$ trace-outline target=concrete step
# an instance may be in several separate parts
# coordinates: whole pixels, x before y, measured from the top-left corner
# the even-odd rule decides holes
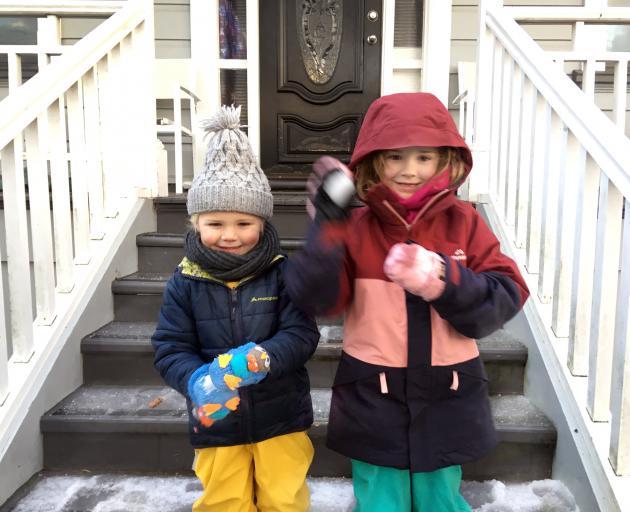
[[[112,322],[83,339],[81,345],[81,351],[83,355],[84,384],[119,385],[162,384],[162,379],[153,367],[153,350],[149,340],[155,329],[155,322]],[[507,331],[501,330],[479,341],[480,352],[488,374],[491,394],[518,394],[523,392],[523,374],[527,356],[527,349]],[[307,364],[312,387],[317,388],[331,387],[341,351],[343,333],[341,326],[320,324],[321,339],[315,355]]]
[[[136,241],[138,249],[138,272],[159,273],[173,272],[185,254],[183,248],[185,236],[183,233],[146,233],[137,236]],[[288,255],[304,245],[304,239],[300,237],[294,238],[281,238],[280,242],[281,250]]]
[[[150,339],[155,329],[155,323],[126,323],[112,322],[82,340],[81,349],[83,356],[84,383],[106,385],[156,385],[163,384],[163,380],[153,366],[153,350]],[[342,331],[340,326],[320,326],[322,336],[315,354],[307,364],[312,387],[331,387],[341,351],[341,337]]]
[[[91,471],[189,472],[192,460],[192,450],[188,444],[187,417],[184,398],[171,388],[164,386],[94,386],[81,386],[41,418],[40,427],[44,437],[44,468],[48,470],[71,470],[80,468]],[[522,395],[492,397],[491,402],[501,444],[489,456],[478,462],[465,466],[465,478],[474,480],[497,479],[508,481],[525,481],[550,477],[556,433],[551,422]],[[325,441],[331,390],[314,388],[311,393],[314,407],[315,421],[309,432],[315,447],[315,457],[310,472],[311,476],[350,476],[349,460],[325,448]]]
[[[282,237],[296,238],[304,236],[307,228],[308,220],[305,208],[306,194],[303,181],[299,190],[274,190],[274,214],[271,221]],[[157,214],[157,228],[160,233],[185,233],[188,228],[188,216],[186,208],[186,196],[182,194],[161,198],[156,198],[154,202]]]

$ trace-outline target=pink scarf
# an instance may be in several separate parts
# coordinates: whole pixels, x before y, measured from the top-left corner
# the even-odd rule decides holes
[[[425,204],[434,196],[438,193],[447,188],[450,183],[450,169],[447,169],[439,175],[433,178],[426,183],[409,198],[403,198],[393,191],[391,191],[401,205],[405,207],[407,211],[405,220],[409,223],[412,223],[418,213]]]

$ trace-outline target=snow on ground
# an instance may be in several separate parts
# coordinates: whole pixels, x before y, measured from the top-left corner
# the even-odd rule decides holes
[[[202,489],[194,477],[157,477],[105,474],[94,475],[43,476],[38,479],[30,490],[19,502],[0,508],[1,512],[155,512],[189,512],[192,504]],[[462,493],[476,512],[579,512],[572,495],[561,482],[550,480],[535,481],[524,484],[507,484],[495,480],[486,482],[463,482]],[[311,491],[312,512],[350,512],[354,506],[351,480],[339,478],[314,478],[308,480]]]

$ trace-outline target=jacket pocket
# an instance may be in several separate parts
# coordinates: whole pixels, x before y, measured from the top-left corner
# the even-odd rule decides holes
[[[483,366],[479,358],[462,363],[456,365],[432,368],[432,384],[433,394],[435,398],[440,399],[458,396],[465,396],[469,393],[475,393],[487,388],[487,383],[488,379]]]

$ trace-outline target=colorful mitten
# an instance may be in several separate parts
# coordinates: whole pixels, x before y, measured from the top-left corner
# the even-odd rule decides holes
[[[260,382],[267,375],[270,366],[268,353],[261,347],[251,342],[245,345],[238,347],[216,357],[210,364],[206,364],[197,369],[190,377],[188,385],[188,392],[193,405],[193,413],[204,426],[209,427],[216,421],[224,418],[232,411],[236,410],[240,402],[237,388]]]
[[[270,365],[269,357],[266,351],[261,347],[252,342],[243,345],[218,356],[210,365],[208,372],[218,389],[226,388],[232,390],[260,382],[267,375]]]
[[[232,411],[236,410],[240,402],[240,398],[236,390],[231,390],[224,386],[219,389],[214,383],[209,372],[210,364],[205,364],[199,368],[191,375],[188,385],[188,393],[193,405],[193,414],[205,427],[209,427],[216,421],[224,418]]]
[[[426,301],[433,301],[442,295],[446,284],[444,280],[444,262],[439,255],[416,244],[406,244],[398,243],[391,248],[384,264],[384,272],[391,280],[404,288],[411,293],[420,296]]]

